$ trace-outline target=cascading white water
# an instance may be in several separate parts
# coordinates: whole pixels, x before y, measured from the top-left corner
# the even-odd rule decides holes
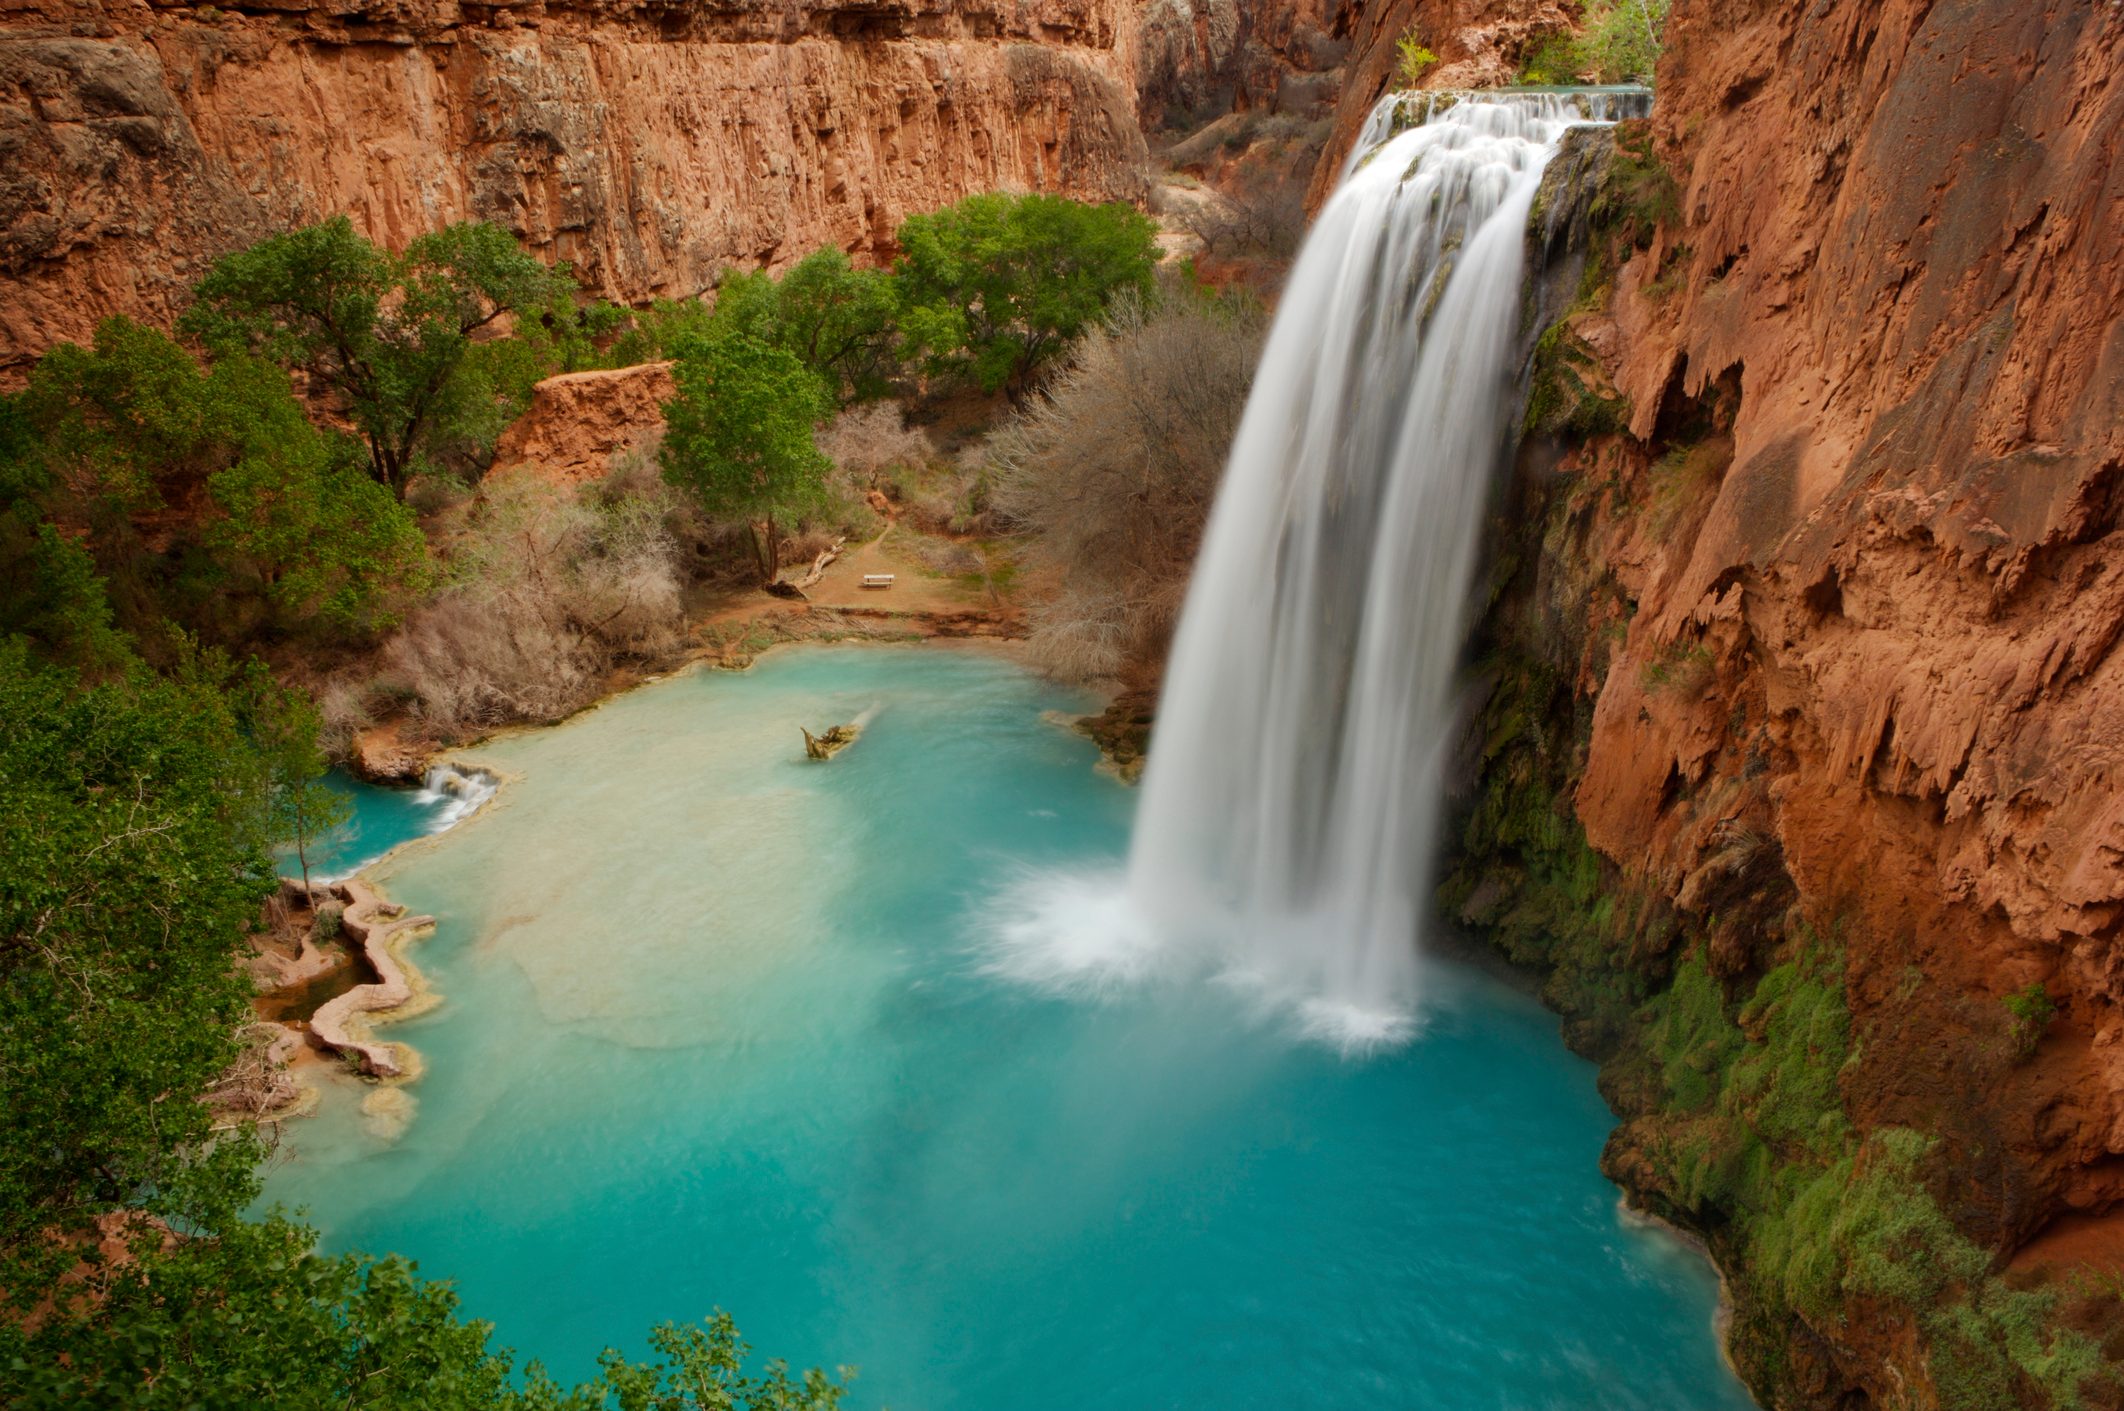
[[[1420,116],[1392,97],[1375,109],[1341,182],[1311,230],[1282,297],[1192,580],[1159,711],[1129,865],[1129,898],[1160,944],[1210,947],[1228,970],[1300,1001],[1309,1025],[1348,1045],[1393,1040],[1408,1027],[1417,991],[1417,943],[1441,803],[1441,756],[1455,721],[1456,681],[1483,511],[1518,399],[1512,349],[1520,312],[1526,223],[1541,173],[1569,124],[1611,117],[1609,96],[1542,93],[1428,99]]]
[[[425,775],[422,786],[415,796],[417,803],[437,808],[426,830],[432,834],[445,831],[475,812],[492,798],[498,790],[498,780],[485,770],[444,763],[430,766]]]

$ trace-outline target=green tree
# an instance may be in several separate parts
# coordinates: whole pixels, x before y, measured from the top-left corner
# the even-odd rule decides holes
[[[1569,85],[1589,80],[1601,83],[1651,83],[1662,50],[1664,31],[1672,0],[1590,0],[1584,11],[1582,32],[1557,31],[1545,37],[1525,56],[1519,82],[1548,85]]]
[[[195,359],[162,333],[121,316],[101,321],[90,345],[57,344],[40,359],[12,407],[17,430],[7,439],[11,467],[0,475],[16,496],[64,510],[94,535],[110,537],[132,516],[162,507],[162,483],[199,479],[211,470],[220,447],[205,380]]]
[[[249,349],[287,368],[300,368],[345,399],[349,414],[368,444],[372,474],[400,497],[425,455],[462,432],[475,410],[490,421],[497,402],[522,394],[522,379],[496,381],[473,337],[515,316],[534,321],[563,298],[573,281],[525,253],[507,231],[487,223],[458,223],[418,238],[398,256],[372,245],[343,215],[260,243],[219,260],[195,291],[197,301],[179,325],[218,350]]]
[[[11,402],[13,433],[0,432],[0,492],[23,529],[12,536],[0,528],[0,555],[11,536],[20,546],[37,541],[42,584],[72,601],[87,602],[65,562],[76,541],[52,542],[35,526],[46,517],[85,529],[80,542],[108,572],[132,580],[149,576],[147,551],[133,527],[135,520],[172,503],[187,504],[202,480],[215,513],[194,529],[189,513],[179,519],[178,538],[196,534],[211,563],[196,585],[206,600],[225,594],[231,580],[254,587],[283,626],[301,627],[317,621],[342,630],[367,631],[389,625],[406,595],[426,581],[426,546],[410,513],[364,474],[352,438],[315,426],[294,396],[286,374],[246,353],[230,351],[205,373],[191,355],[161,333],[118,317],[99,325],[92,346],[59,345],[38,362],[23,393]]]
[[[346,823],[351,813],[351,800],[323,782],[330,763],[318,743],[321,717],[307,692],[276,682],[262,664],[254,663],[243,686],[242,698],[250,739],[263,771],[269,804],[268,827],[271,842],[294,846],[305,890],[310,888],[308,853],[312,842]]]
[[[987,391],[1022,386],[1031,374],[1104,316],[1116,296],[1129,289],[1148,296],[1157,256],[1151,221],[1124,204],[1090,205],[1055,196],[976,195],[937,212],[907,218],[896,237],[903,252],[894,269],[902,333],[932,375],[966,378]]]
[[[208,663],[194,660],[175,681],[137,670],[118,681],[82,688],[64,671],[36,664],[21,641],[0,645],[0,1297],[16,1297],[45,1285],[24,1268],[55,1257],[46,1232],[75,1230],[98,1215],[138,1208],[179,1217],[197,1189],[188,1174],[209,1135],[208,1114],[198,1097],[235,1057],[234,1029],[247,1015],[250,984],[234,963],[235,946],[276,884],[265,850],[266,814],[260,773]]]
[[[786,350],[827,381],[843,401],[861,401],[885,394],[894,370],[898,304],[893,279],[885,270],[857,270],[838,248],[813,252],[778,279],[765,273],[727,273],[719,287],[713,315],[716,325]]]
[[[427,546],[413,515],[384,488],[363,473],[360,455],[350,438],[315,427],[292,396],[284,372],[239,354],[218,362],[208,382],[215,416],[227,419],[223,435],[235,458],[206,481],[211,501],[221,514],[202,527],[202,542],[224,572],[256,580],[264,597],[285,623],[319,621],[341,630],[366,633],[392,626],[408,598],[428,582]]]
[[[1439,61],[1439,56],[1424,43],[1419,29],[1411,27],[1396,42],[1397,56],[1396,81],[1399,88],[1412,90],[1419,87],[1423,78]]]
[[[138,661],[128,638],[116,628],[104,583],[87,551],[26,505],[14,505],[0,512],[0,579],[10,586],[0,598],[0,640],[12,640],[50,660],[66,664],[84,675],[100,679],[116,674]]]
[[[690,494],[710,517],[743,519],[755,525],[755,545],[762,584],[773,584],[779,572],[779,520],[818,503],[823,494],[823,477],[831,464],[814,443],[814,429],[832,407],[822,380],[789,351],[742,334],[720,331],[681,338],[674,348],[676,397],[664,405],[667,427],[660,458],[665,478]]]

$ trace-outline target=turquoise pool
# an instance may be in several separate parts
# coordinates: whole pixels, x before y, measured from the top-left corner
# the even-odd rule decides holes
[[[328,1246],[400,1250],[459,1285],[467,1310],[564,1379],[586,1376],[606,1343],[642,1353],[648,1326],[727,1308],[762,1354],[861,1368],[850,1405],[914,1411],[1145,1411],[1149,1408],[1429,1408],[1433,1411],[1738,1411],[1751,1405],[1714,1347],[1712,1271],[1674,1238],[1626,1219],[1596,1160],[1612,1120],[1548,1014],[1515,989],[1444,964],[1432,968],[1421,1030],[1404,1046],[1355,1058],[1293,1039],[1219,985],[1169,978],[1082,995],[1014,981],[990,964],[987,903],[1030,870],[1118,868],[1128,837],[1132,795],[1094,770],[1095,751],[1042,714],[1083,705],[1000,658],[969,651],[877,647],[786,650],[742,676],[694,674],[638,690],[560,728],[508,738],[480,754],[506,777],[499,799],[458,829],[396,855],[382,870],[393,896],[442,920],[415,956],[446,1002],[393,1031],[428,1059],[409,1124],[363,1114],[351,1083],[292,1133],[268,1197],[308,1208]],[[866,735],[833,763],[806,762],[799,734],[870,713]]]

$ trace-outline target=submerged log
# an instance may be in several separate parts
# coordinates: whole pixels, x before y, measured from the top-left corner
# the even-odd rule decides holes
[[[807,728],[799,727],[804,736],[807,757],[816,760],[829,760],[856,740],[861,733],[860,726],[853,724],[844,724],[831,727],[821,734],[814,736]]]

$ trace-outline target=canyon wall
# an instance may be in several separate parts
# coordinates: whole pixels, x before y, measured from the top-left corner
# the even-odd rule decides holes
[[[1681,427],[1692,407],[1724,393],[1734,410],[1679,492],[1701,500],[1613,545],[1636,608],[1600,693],[1578,812],[1596,849],[1687,896],[1734,824],[1769,827],[1803,902],[1849,927],[1854,1017],[1882,1021],[1854,1093],[1880,1119],[1987,1128],[2013,1155],[1986,1194],[2000,1236],[2017,1242],[2065,1210],[2106,1210],[2124,1199],[2124,719],[2124,499],[2124,12],[2062,0],[2004,6],[1979,0],[1846,0],[1809,9],[1726,0],[1680,0],[1655,119],[1659,155],[1681,178],[1679,215],[1617,277],[1611,318],[1588,321],[1586,340],[1613,348],[1613,385],[1628,400],[1630,437],[1668,457],[1695,450]],[[1962,998],[1991,1002],[2035,982],[2063,1005],[2040,1058],[1991,1091],[1965,1093],[1942,1064]],[[1700,693],[1659,690],[1650,666],[1702,648],[1713,673]],[[1905,966],[1926,978],[1905,995]]]
[[[2082,1296],[2124,1261],[2124,587],[2124,9],[2069,0],[1675,1],[1650,128],[1628,132],[1601,200],[1613,236],[1534,358],[1534,438],[1523,451],[1490,626],[1484,777],[1448,902],[1548,969],[1575,1042],[1611,1062],[1603,1084],[1625,1116],[1605,1163],[1638,1200],[1701,1229],[1741,1279],[1741,1365],[1780,1405],[2075,1405],[2072,1375],[2028,1351],[1970,1373],[1970,1347],[2011,1344],[1999,1301],[2022,1296],[2116,1355],[2115,1307]],[[1849,1189],[1889,1164],[1894,1132],[1923,1140],[1903,1206],[1929,1199],[1990,1260],[1895,1295],[1847,1270],[1828,1306],[1747,1282],[1786,1280],[1764,1252],[1800,1238],[1776,1173],[1840,1170]],[[1779,964],[1839,999],[1835,1036],[1794,1043],[1791,1062],[1821,1064],[1821,1135],[1779,1131],[1739,1056],[1777,1052],[1776,1013],[1758,983]],[[1583,831],[1610,901],[1574,887],[1558,821]],[[1718,1121],[1737,1128],[1764,1171],[1717,1167]],[[1689,966],[1723,994],[1660,989]],[[1534,779],[1552,785],[1556,818],[1525,804]],[[1364,86],[1353,78],[1341,120],[1350,129]],[[1583,945],[1533,937],[1585,925]],[[1874,1255],[1916,1258],[1910,1235]]]
[[[12,374],[57,339],[79,339],[114,311],[165,322],[214,257],[271,231],[344,210],[369,236],[394,245],[446,221],[474,218],[503,223],[543,256],[574,262],[592,291],[627,302],[708,288],[724,265],[779,268],[826,244],[864,256],[886,251],[900,218],[985,188],[1040,190],[1099,200],[1143,195],[1145,149],[1135,117],[1136,8],[1132,0],[789,0],[709,6],[654,0],[462,4],[449,0],[257,0],[225,9],[107,0],[0,0],[0,375]]]

